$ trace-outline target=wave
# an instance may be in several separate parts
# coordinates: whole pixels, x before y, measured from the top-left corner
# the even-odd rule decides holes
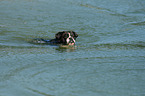
[[[138,25],[142,26],[145,25],[145,21],[141,21],[143,22],[132,22],[131,25]]]
[[[144,49],[145,47],[145,42],[138,42],[134,43],[111,43],[99,44],[93,45],[99,49],[102,48],[115,49]]]

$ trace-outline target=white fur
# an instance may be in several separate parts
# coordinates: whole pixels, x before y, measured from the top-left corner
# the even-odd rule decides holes
[[[71,37],[70,32],[69,34],[68,32],[69,36],[66,41],[67,41],[67,44],[69,44],[69,42],[70,40],[69,41],[70,38],[73,39],[74,43],[75,41],[73,37]]]

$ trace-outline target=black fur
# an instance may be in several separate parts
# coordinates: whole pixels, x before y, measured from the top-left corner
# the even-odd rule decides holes
[[[72,31],[60,31],[62,32],[57,32],[59,33],[55,34],[55,39],[48,40],[42,39],[35,39],[36,41],[36,43],[45,44],[57,44],[68,45],[72,43],[76,44],[75,43],[75,41],[78,36],[78,34],[76,32]]]

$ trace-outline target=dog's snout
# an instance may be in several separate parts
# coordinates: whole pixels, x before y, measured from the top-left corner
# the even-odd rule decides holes
[[[75,43],[75,40],[73,38],[69,38],[70,42],[71,43]]]
[[[66,42],[67,40],[67,44],[71,43],[75,43],[75,41],[73,37],[69,37],[71,38],[67,38]]]

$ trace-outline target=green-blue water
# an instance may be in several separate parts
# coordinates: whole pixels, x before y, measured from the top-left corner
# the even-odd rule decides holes
[[[0,96],[145,96],[145,0],[75,0],[0,0]],[[77,49],[68,49],[60,48],[57,46],[31,44],[30,42],[34,38],[53,38],[58,31],[62,31],[65,30],[72,30],[80,34],[76,41]]]

